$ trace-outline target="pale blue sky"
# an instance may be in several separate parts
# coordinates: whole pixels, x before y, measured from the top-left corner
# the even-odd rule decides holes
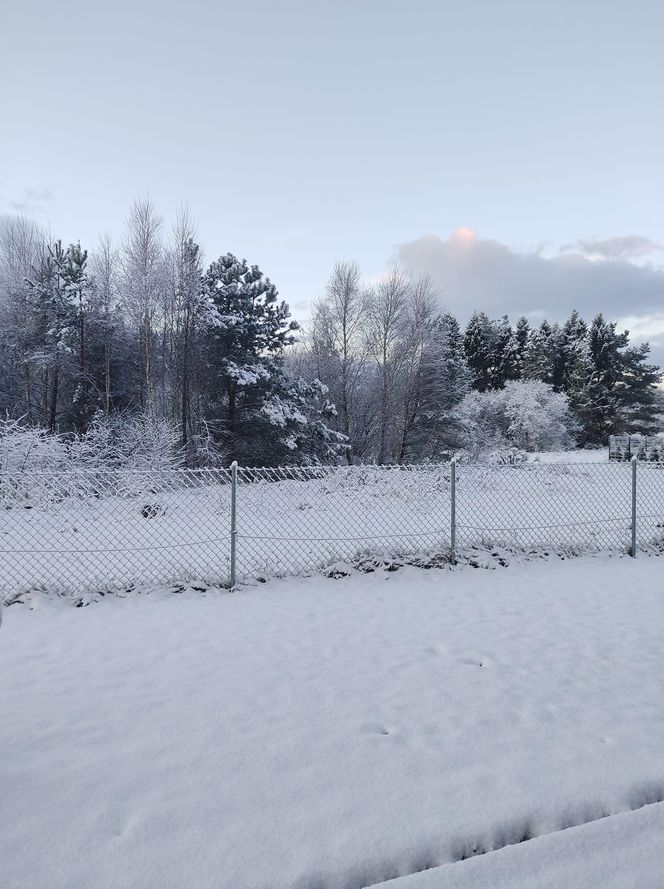
[[[0,0],[0,79],[3,131],[0,143],[0,213],[22,208],[64,239],[92,245],[103,230],[119,236],[132,198],[148,193],[168,219],[183,200],[190,205],[208,261],[227,249],[262,265],[299,316],[322,287],[335,258],[355,258],[369,277],[382,273],[397,254],[415,270],[431,265],[446,302],[462,314],[473,302],[495,314],[527,310],[555,315],[574,303],[594,311],[615,266],[617,277],[607,299],[607,313],[639,316],[648,331],[664,330],[664,255],[655,248],[664,240],[664,62],[664,3],[659,0],[551,2],[509,0],[305,2],[194,2]],[[585,246],[560,261],[559,246],[630,235],[651,239],[654,247],[610,256],[598,279],[593,270],[600,255]],[[479,233],[472,243],[449,236],[462,226]],[[522,275],[522,252],[540,251],[540,265],[527,256],[528,275]],[[502,272],[481,258],[503,250]],[[539,293],[538,267],[546,280]]]

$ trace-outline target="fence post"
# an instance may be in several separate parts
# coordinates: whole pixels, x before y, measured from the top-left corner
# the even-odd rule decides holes
[[[450,498],[450,556],[452,565],[456,564],[456,465],[456,456],[451,459],[451,475]]]
[[[236,585],[236,549],[237,527],[236,519],[237,503],[237,473],[238,465],[237,461],[233,461],[231,465],[231,495],[230,518],[230,587],[232,591]]]
[[[630,555],[636,558],[637,532],[636,526],[637,520],[637,456],[635,455],[631,458],[632,474],[632,489],[631,504],[632,508],[631,515],[631,542]]]

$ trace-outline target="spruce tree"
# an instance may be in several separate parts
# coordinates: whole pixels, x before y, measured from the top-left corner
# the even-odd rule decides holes
[[[472,385],[474,389],[483,392],[491,388],[494,377],[494,331],[488,316],[483,312],[474,312],[467,325],[464,338],[464,346],[467,362],[472,375]]]
[[[422,356],[420,383],[420,402],[418,408],[419,422],[409,455],[411,459],[438,459],[454,442],[456,424],[451,416],[454,409],[463,399],[470,389],[471,375],[465,355],[462,338],[457,320],[449,313],[444,313],[436,319],[431,326]]]
[[[578,347],[579,343],[585,340],[588,334],[588,327],[575,308],[562,327],[562,353],[561,357],[562,371],[562,387],[564,391],[568,391],[570,384],[569,374],[572,362]]]
[[[494,333],[492,388],[502,388],[506,382],[518,379],[520,375],[518,341],[506,315],[493,325]]]
[[[516,354],[516,367],[517,375],[514,379],[520,379],[523,377],[525,356],[527,348],[530,330],[530,326],[526,317],[522,316],[517,321],[514,334]]]
[[[658,431],[660,407],[657,396],[657,385],[661,382],[662,376],[659,368],[647,361],[650,351],[649,343],[645,343],[638,346],[625,349],[621,356],[621,365],[620,378],[616,385],[616,394],[618,402],[618,410],[617,431],[650,435]]]
[[[547,320],[543,320],[538,328],[532,329],[529,334],[524,356],[523,369],[523,379],[538,380],[551,385],[553,380],[554,350],[553,329]]]

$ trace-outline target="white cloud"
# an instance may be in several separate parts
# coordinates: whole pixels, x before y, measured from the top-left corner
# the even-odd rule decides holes
[[[493,315],[542,314],[554,320],[565,317],[574,307],[587,316],[602,311],[613,319],[628,315],[645,316],[661,311],[664,301],[664,269],[651,264],[637,264],[626,259],[616,259],[609,262],[595,262],[578,252],[547,257],[539,250],[527,252],[515,250],[495,240],[478,238],[470,229],[464,229],[445,239],[430,234],[397,247],[397,260],[415,275],[427,271],[440,292],[442,303],[465,318],[477,307]]]
[[[590,259],[601,260],[625,260],[636,259],[662,251],[664,247],[651,239],[640,235],[628,235],[601,240],[580,240],[572,244],[563,245],[560,249],[561,253],[568,252],[576,252]]]
[[[442,304],[464,321],[475,309],[484,310],[493,318],[507,313],[511,318],[524,314],[537,323],[543,316],[553,321],[565,319],[575,307],[588,319],[600,311],[613,320],[620,319],[631,331],[635,341],[661,336],[664,330],[664,269],[649,262],[632,261],[660,248],[648,238],[635,235],[594,242],[577,242],[572,253],[570,244],[557,254],[547,257],[540,249],[529,251],[516,250],[495,240],[479,238],[472,230],[464,228],[444,239],[434,235],[426,235],[397,247],[396,254],[397,261],[413,274],[428,272],[439,291]]]
[[[54,197],[50,189],[44,187],[38,188],[24,187],[22,194],[18,199],[9,199],[5,198],[2,202],[11,212],[33,214],[48,210],[51,208],[54,202]]]

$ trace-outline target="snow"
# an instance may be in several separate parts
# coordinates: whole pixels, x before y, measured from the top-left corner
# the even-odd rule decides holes
[[[0,489],[0,593],[9,599],[32,588],[78,594],[140,586],[198,581],[217,586],[228,585],[230,546],[230,473],[226,470],[123,472],[6,475]],[[410,468],[373,466],[240,470],[237,497],[237,575],[241,580],[310,573],[339,560],[356,561],[367,555],[449,558],[450,545],[450,464]],[[521,554],[555,551],[570,553],[627,550],[631,539],[631,465],[605,462],[506,465],[464,464],[457,467],[456,502],[457,544],[461,557],[473,547],[486,552],[497,546]],[[638,546],[661,549],[664,544],[664,473],[657,464],[638,464]]]
[[[109,597],[86,608],[72,608],[68,601],[34,598],[35,611],[19,605],[6,608],[0,636],[0,774],[3,820],[0,842],[3,889],[267,889],[352,889],[435,867],[393,888],[564,886],[570,873],[609,874],[584,885],[646,885],[661,860],[655,838],[662,825],[661,805],[641,806],[664,799],[661,628],[664,612],[660,559],[615,557],[526,563],[490,571],[403,568],[335,580],[319,577],[276,581],[230,593]],[[540,837],[512,847],[523,836]]]
[[[661,856],[658,852],[664,827],[664,806],[652,805],[633,812],[623,813],[587,824],[537,838],[525,844],[511,845],[488,855],[381,884],[381,889],[564,889],[626,889],[661,886],[662,866]]]
[[[542,463],[596,463],[607,462],[609,458],[608,448],[591,448],[587,449],[560,450],[554,451],[545,451],[529,454],[528,457],[531,462]]]

